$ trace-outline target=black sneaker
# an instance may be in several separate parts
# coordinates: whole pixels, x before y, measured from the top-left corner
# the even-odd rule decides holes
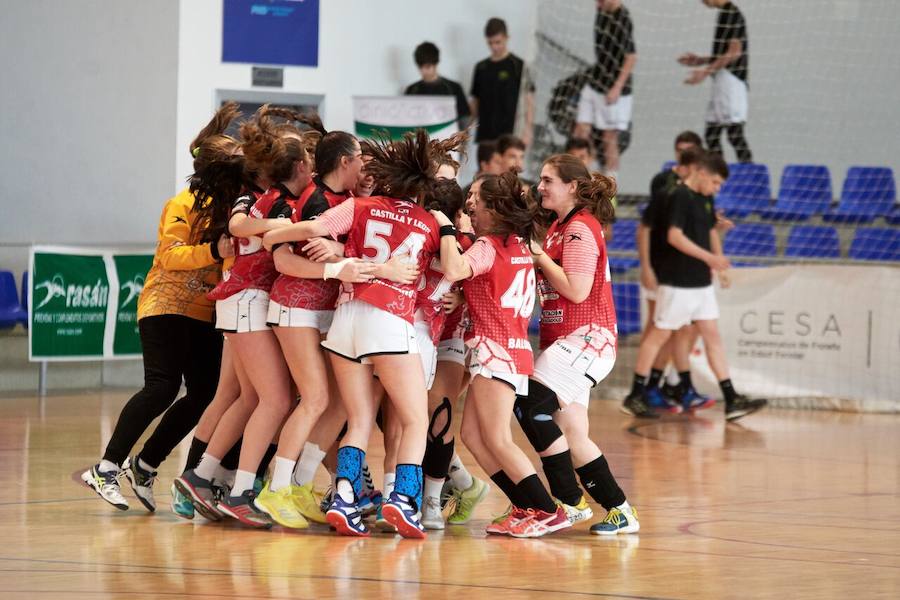
[[[767,406],[767,399],[751,399],[743,395],[737,394],[732,402],[726,404],[725,416],[727,421],[732,421],[753,413]]]
[[[656,419],[660,416],[654,412],[648,405],[643,393],[637,392],[633,392],[628,395],[624,401],[620,409],[623,413],[640,418]]]
[[[197,475],[192,468],[185,471],[182,475],[174,480],[174,485],[182,494],[188,498],[193,505],[196,511],[208,520],[214,521],[218,521],[222,519],[222,515],[217,507],[211,482]]]
[[[682,390],[680,385],[670,385],[667,381],[660,388],[664,397],[669,399],[675,402],[680,405],[681,404]]]

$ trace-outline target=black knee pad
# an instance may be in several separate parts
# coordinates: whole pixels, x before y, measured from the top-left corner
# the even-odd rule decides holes
[[[424,475],[433,479],[442,479],[447,477],[450,463],[453,455],[455,442],[451,439],[449,443],[444,443],[444,436],[449,431],[452,424],[452,405],[449,399],[445,397],[431,415],[427,436],[426,447],[422,465]],[[446,415],[446,423],[441,427],[437,429],[436,422],[441,415]]]
[[[559,409],[558,400],[554,392],[542,384],[534,380],[529,380],[529,396],[517,396],[514,408],[514,413],[523,431],[536,452],[542,452],[562,436],[562,432],[553,419],[553,413]]]

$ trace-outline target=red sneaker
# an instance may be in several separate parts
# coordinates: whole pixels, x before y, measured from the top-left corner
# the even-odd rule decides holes
[[[520,521],[529,517],[528,511],[511,506],[509,510],[486,528],[486,533],[497,535],[510,535],[509,528]]]
[[[519,538],[527,538],[538,537],[572,526],[570,522],[564,508],[560,506],[553,514],[538,510],[538,511],[529,510],[529,517],[509,527],[509,535]]]

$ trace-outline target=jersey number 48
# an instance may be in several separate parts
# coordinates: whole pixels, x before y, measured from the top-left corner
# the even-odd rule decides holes
[[[507,290],[501,297],[501,307],[504,308],[512,309],[515,316],[527,319],[532,315],[535,299],[536,287],[536,279],[534,270],[530,268],[518,270],[510,286]]]

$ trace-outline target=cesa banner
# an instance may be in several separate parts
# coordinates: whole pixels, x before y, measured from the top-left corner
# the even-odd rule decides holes
[[[869,411],[900,411],[900,268],[876,266],[838,266],[794,265],[781,267],[734,269],[730,288],[718,290],[720,310],[719,326],[735,387],[744,394],[767,398],[830,399],[829,408],[845,408]],[[692,356],[692,364],[711,389],[717,388],[701,346]]]
[[[29,328],[29,360],[34,361],[66,361],[140,358],[141,346],[137,325],[137,303],[147,273],[152,265],[153,253],[122,250],[50,246],[33,246],[29,260],[30,279]]]
[[[319,13],[319,0],[223,0],[222,62],[227,62],[314,67],[318,65]]]
[[[353,101],[353,112],[356,137],[371,139],[377,136],[387,134],[392,140],[400,139],[407,132],[422,128],[426,130],[432,138],[443,139],[459,131],[458,127],[456,101],[453,96],[412,96],[366,97],[354,96]]]

